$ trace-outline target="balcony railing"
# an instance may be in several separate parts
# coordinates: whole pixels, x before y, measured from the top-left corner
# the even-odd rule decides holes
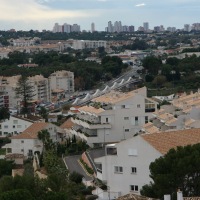
[[[84,120],[79,118],[72,118],[72,122],[74,123],[82,126],[89,129],[96,129],[107,128],[111,128],[111,124],[107,123],[103,124],[98,123],[100,124],[93,123],[89,121]]]

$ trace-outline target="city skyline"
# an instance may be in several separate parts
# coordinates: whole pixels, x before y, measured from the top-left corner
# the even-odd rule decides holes
[[[198,10],[200,7],[200,2],[196,0],[168,0],[163,1],[151,0],[108,0],[19,0],[16,7],[16,0],[3,1],[5,0],[0,0],[2,9],[0,18],[1,26],[0,30],[8,30],[12,28],[19,30],[31,30],[29,29],[40,30],[44,29],[48,30],[52,30],[52,25],[56,23],[62,24],[66,23],[73,24],[81,24],[81,30],[91,30],[91,23],[94,22],[96,31],[105,31],[108,21],[122,21],[124,25],[132,25],[136,27],[142,26],[144,22],[149,22],[149,27],[151,30],[155,26],[162,25],[166,28],[169,26],[174,26],[178,28],[183,28],[185,24],[190,24],[198,22]]]

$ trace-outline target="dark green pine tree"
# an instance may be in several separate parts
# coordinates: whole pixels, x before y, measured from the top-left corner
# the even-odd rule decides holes
[[[28,114],[29,112],[28,105],[29,101],[31,101],[35,95],[34,91],[34,87],[29,81],[27,77],[23,76],[21,76],[17,84],[17,86],[15,90],[16,96],[16,97],[21,98],[23,103],[22,110],[22,114]]]

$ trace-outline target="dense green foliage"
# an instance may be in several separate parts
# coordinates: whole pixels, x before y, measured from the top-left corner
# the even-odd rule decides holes
[[[129,45],[123,46],[123,48],[133,50],[145,50],[149,48],[149,45],[143,40],[135,39],[133,43]]]
[[[3,120],[11,118],[10,117],[9,109],[4,107],[0,107],[0,120]]]
[[[199,196],[200,194],[200,144],[195,144],[197,145],[183,147],[179,147],[175,150],[176,149],[171,149],[164,157],[160,157],[150,164],[150,176],[154,181],[148,185],[144,186],[141,191],[141,194],[149,197],[162,198],[164,194],[175,194],[179,187],[183,193],[183,197],[194,196]]]
[[[0,159],[0,178],[5,175],[11,175],[12,171],[12,169],[14,166],[14,165],[13,161],[7,161],[3,159]]]
[[[198,89],[200,86],[200,77],[199,73],[200,67],[200,57],[195,56],[197,55],[193,55],[190,57],[186,56],[186,57],[182,59],[178,59],[174,57],[171,57],[166,59],[166,63],[162,63],[160,59],[153,56],[146,57],[143,61],[143,65],[145,69],[144,73],[146,74],[145,76],[145,80],[146,82],[150,82],[152,83],[147,86],[151,87],[162,88],[164,87],[169,88],[180,88],[184,87],[186,89]]]

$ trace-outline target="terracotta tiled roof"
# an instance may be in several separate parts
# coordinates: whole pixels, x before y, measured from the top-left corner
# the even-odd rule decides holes
[[[191,119],[186,120],[185,122],[185,126],[188,126],[195,122],[195,120],[190,118]]]
[[[177,118],[173,117],[173,118],[167,121],[166,122],[167,125],[171,125],[173,123],[177,121]]]
[[[74,124],[71,120],[71,118],[69,119],[63,123],[60,127],[61,128],[66,129],[71,128]]]
[[[113,104],[119,102],[130,98],[136,95],[133,91],[126,93],[122,93],[114,91],[111,92],[102,96],[98,97],[94,99],[93,100],[93,101],[98,102],[109,103]]]
[[[92,114],[99,114],[105,111],[104,109],[100,108],[98,108],[98,109],[92,106],[84,106],[78,109],[80,110],[78,111],[83,112],[88,112]]]
[[[4,157],[7,159],[11,159],[24,158],[24,155],[22,154],[8,154]]]
[[[135,194],[129,193],[131,194],[128,194],[124,196],[119,197],[115,200],[157,200],[152,198],[151,198],[143,196],[142,196]]]
[[[33,124],[21,133],[21,134],[11,137],[11,139],[37,139],[38,132],[45,129],[48,125],[48,123],[42,122],[37,122]]]
[[[138,94],[146,88],[144,87],[143,87],[127,93],[123,93],[115,91],[111,91],[111,92],[101,96],[93,99],[92,101],[97,102],[108,103],[115,104],[115,103],[123,101],[133,97],[138,93]]]
[[[141,135],[141,137],[151,145],[162,154],[166,154],[171,148],[175,148],[179,146],[184,146],[191,145],[195,144],[200,143],[200,129],[185,129],[187,130],[174,131],[170,132],[158,133],[149,134]]]

